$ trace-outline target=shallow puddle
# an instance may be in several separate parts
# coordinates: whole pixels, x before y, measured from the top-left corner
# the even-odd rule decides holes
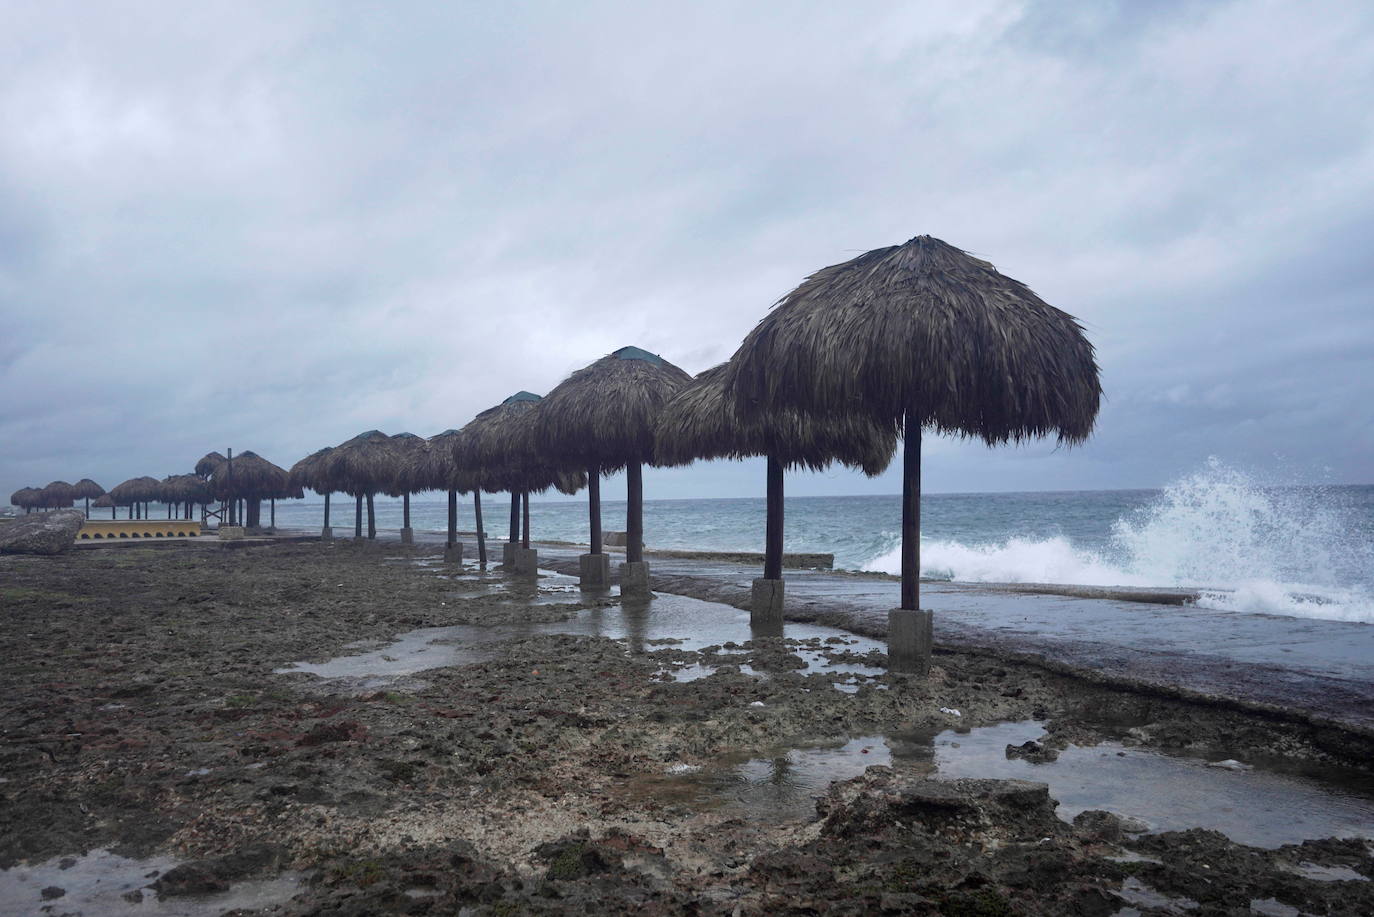
[[[964,777],[1025,779],[1049,784],[1051,796],[1060,803],[1056,813],[1067,822],[1086,809],[1103,809],[1139,820],[1153,832],[1203,827],[1218,830],[1240,843],[1267,848],[1330,836],[1374,838],[1374,800],[1301,779],[1258,771],[1234,771],[1209,767],[1205,760],[1174,757],[1109,743],[1088,747],[1069,746],[1054,763],[1034,764],[1006,757],[1005,748],[1043,736],[1042,724],[1022,722],[955,732],[857,737],[840,744],[788,747],[763,757],[726,757],[699,769],[641,781],[633,791],[694,808],[730,808],[765,821],[803,820],[814,816],[814,802],[833,781],[855,778],[871,765],[886,765],[910,773],[944,780]]]
[[[320,663],[298,662],[277,670],[278,674],[305,672],[322,678],[355,680],[358,689],[369,690],[387,684],[389,680],[438,667],[468,664],[489,658],[495,642],[546,634],[598,636],[625,641],[630,652],[640,654],[667,646],[690,652],[720,648],[720,663],[675,665],[665,671],[677,680],[691,680],[712,674],[719,665],[736,664],[727,657],[744,651],[741,644],[755,638],[781,636],[777,631],[762,632],[750,630],[749,613],[729,606],[666,593],[642,600],[619,599],[617,604],[582,607],[575,578],[551,573],[540,577],[537,587],[506,582],[473,582],[488,595],[508,595],[511,603],[540,604],[566,603],[577,615],[561,621],[512,625],[460,625],[419,629],[405,633],[383,647],[367,649]],[[864,680],[883,674],[879,668],[851,662],[834,663],[825,656],[825,649],[844,650],[860,655],[885,649],[880,642],[828,627],[789,623],[785,631],[790,650],[805,661],[804,673],[818,672],[833,675],[839,690],[856,691]]]
[[[158,877],[182,862],[168,855],[135,861],[98,848],[82,856],[57,857],[39,864],[0,870],[0,912],[7,915],[34,914],[60,914],[89,917],[100,915],[157,915],[161,917],[201,917],[238,909],[259,909],[286,902],[303,888],[304,876],[298,873],[287,873],[268,879],[238,881],[225,892],[159,899],[152,885]]]

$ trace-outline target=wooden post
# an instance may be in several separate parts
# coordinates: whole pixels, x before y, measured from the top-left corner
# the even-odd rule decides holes
[[[527,550],[530,546],[530,531],[529,490],[523,490],[521,496],[521,500],[523,508],[523,521],[521,539],[521,547]]]
[[[626,468],[627,490],[627,501],[626,558],[629,563],[641,562],[643,558],[643,531],[642,508],[643,503],[642,484],[642,463],[636,460],[629,463]]]
[[[271,498],[270,503],[270,527],[275,529],[275,498]]]
[[[117,506],[112,505],[111,508],[112,515],[111,516],[112,520],[117,519]]]
[[[921,428],[909,410],[906,415],[903,454],[903,516],[902,523],[901,608],[905,610],[919,610],[920,528],[920,486]]]
[[[783,531],[784,525],[784,470],[782,462],[771,454],[767,458],[766,503],[766,526],[764,579],[777,580],[782,578]]]
[[[330,528],[330,493],[326,492],[324,496],[324,515],[323,528]]]
[[[355,521],[355,538],[362,539],[362,515],[363,497],[361,493],[356,496]]]
[[[376,526],[374,502],[374,494],[370,492],[366,494],[368,525],[368,536],[369,540],[375,540],[376,536]]]
[[[226,491],[229,495],[227,500],[229,519],[228,524],[232,526],[237,524],[237,499],[233,494],[233,460],[232,448],[227,448]]]
[[[451,548],[456,544],[457,514],[457,491],[454,489],[449,489],[447,494],[448,500],[448,526],[446,547]]]
[[[594,464],[588,468],[588,490],[590,533],[590,554],[603,554],[600,497],[600,467]]]
[[[478,541],[479,564],[483,567],[487,565],[487,553],[485,535],[483,525],[480,494],[480,487],[473,490],[474,502],[475,524]]]
[[[510,512],[510,529],[508,541],[513,544],[519,541],[519,508],[520,504],[518,491],[512,489],[510,492],[511,497]]]
[[[403,528],[410,529],[410,496],[409,492],[403,493]]]

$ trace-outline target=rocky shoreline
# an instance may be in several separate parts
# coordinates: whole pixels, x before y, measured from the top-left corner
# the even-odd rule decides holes
[[[453,570],[437,548],[335,542],[220,549],[217,544],[0,557],[0,649],[6,660],[0,709],[0,865],[11,879],[35,865],[100,849],[133,859],[172,854],[179,862],[139,891],[217,914],[214,897],[238,885],[288,874],[304,876],[289,896],[240,913],[767,913],[1119,914],[1374,913],[1374,850],[1365,840],[1328,838],[1258,849],[1204,829],[1162,832],[1092,809],[1061,819],[1044,784],[1002,779],[937,779],[932,769],[893,759],[836,781],[800,810],[766,811],[720,793],[682,791],[676,775],[709,772],[721,758],[764,759],[790,744],[898,734],[956,734],[1010,721],[1044,722],[1044,736],[1006,754],[1051,763],[1060,751],[1110,741],[1120,748],[1293,772],[1341,771],[1356,781],[1371,777],[1369,740],[1353,731],[1087,682],[1033,665],[966,652],[943,652],[929,681],[883,675],[881,654],[834,641],[762,637],[700,648],[538,628],[615,602],[511,584],[500,571]],[[461,625],[504,628],[479,656],[374,685],[278,669],[384,647],[406,631]],[[857,667],[844,692],[802,658],[812,656]],[[48,913],[81,913],[76,889],[54,884],[53,903]]]

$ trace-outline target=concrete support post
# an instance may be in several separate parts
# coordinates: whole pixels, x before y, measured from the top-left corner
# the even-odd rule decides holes
[[[244,526],[220,526],[218,530],[220,540],[236,540],[244,538],[246,534]]]
[[[637,562],[625,562],[620,565],[620,590],[622,595],[645,595],[649,593],[649,566],[647,562],[639,561]]]
[[[752,581],[751,627],[769,627],[782,624],[783,616],[784,581],[780,579],[757,578]]]
[[[588,553],[579,556],[580,589],[584,590],[597,591],[609,589],[610,584],[610,557],[604,553]]]
[[[328,541],[333,540],[333,530],[331,526],[323,526],[321,532],[321,541]]]
[[[462,543],[456,541],[445,548],[445,562],[454,563],[461,565],[463,560],[464,547]]]
[[[413,528],[405,527],[400,530],[400,542],[403,544],[414,544],[414,535]]]
[[[889,672],[900,674],[928,675],[933,648],[933,612],[926,610],[894,609],[889,612],[888,639]]]
[[[515,546],[513,551],[514,557],[514,570],[518,575],[536,576],[538,569],[538,555],[536,549]]]
[[[515,555],[515,551],[518,546],[515,542],[502,542],[502,564],[506,566],[513,566]]]

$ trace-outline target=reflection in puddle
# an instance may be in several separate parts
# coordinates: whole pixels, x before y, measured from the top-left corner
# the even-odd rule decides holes
[[[1110,743],[1089,747],[1069,746],[1054,762],[1038,764],[1006,757],[1006,748],[1044,735],[1041,724],[1025,721],[969,730],[853,738],[840,745],[791,747],[757,758],[723,758],[687,775],[647,779],[636,789],[659,800],[701,808],[727,807],[761,820],[793,820],[814,817],[814,798],[823,795],[831,782],[857,777],[870,765],[887,765],[912,775],[949,779],[965,777],[1023,779],[1046,783],[1059,805],[1056,813],[1066,822],[1087,809],[1103,809],[1142,821],[1154,832],[1202,827],[1220,831],[1240,843],[1267,848],[1323,837],[1374,837],[1374,801],[1308,781],[1259,771],[1234,772],[1207,767],[1204,760],[1172,757]]]
[[[98,848],[82,856],[57,857],[42,863],[0,871],[0,914],[153,915],[160,917],[197,917],[220,914],[233,909],[258,909],[285,902],[302,889],[303,876],[298,873],[283,873],[270,879],[236,881],[226,892],[159,899],[152,885],[159,876],[182,862],[167,855],[141,860],[128,859]]]
[[[488,595],[510,596],[511,604],[567,604],[574,617],[552,622],[491,625],[459,625],[419,629],[402,634],[392,642],[375,650],[356,643],[355,647],[364,651],[318,663],[299,662],[277,670],[279,674],[302,672],[323,678],[356,680],[358,690],[373,690],[396,678],[438,667],[469,664],[489,658],[494,644],[507,640],[540,635],[597,636],[626,641],[629,651],[638,655],[667,646],[688,652],[711,651],[711,661],[679,667],[676,663],[671,671],[676,680],[691,680],[712,674],[720,665],[739,665],[729,657],[748,654],[741,644],[759,636],[778,636],[751,632],[748,613],[730,606],[667,594],[636,600],[619,599],[618,604],[585,606],[568,601],[579,596],[575,578],[556,574],[519,584],[509,581],[471,581]],[[833,628],[802,624],[787,624],[788,651],[800,657],[805,665],[793,671],[833,675],[838,689],[856,692],[864,680],[882,675],[882,669],[853,661],[831,662],[825,651],[844,651],[857,657],[885,650],[882,643]],[[747,664],[740,671],[756,674]]]

